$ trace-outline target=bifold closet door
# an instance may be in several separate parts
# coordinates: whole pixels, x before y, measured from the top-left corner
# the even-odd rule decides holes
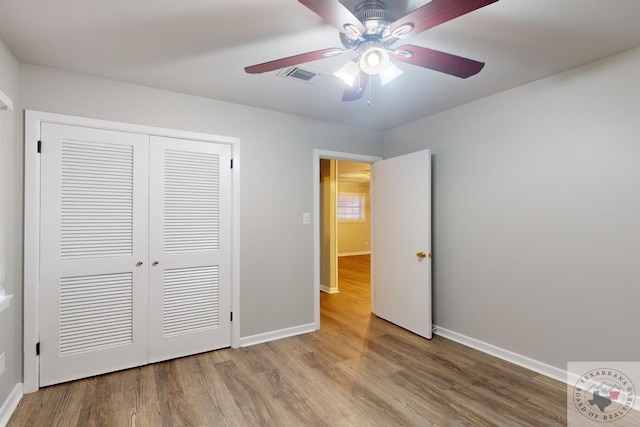
[[[149,357],[151,362],[163,360],[230,346],[231,272],[231,148],[227,145],[151,136],[150,144],[149,290],[149,307],[150,329]]]
[[[40,385],[43,386],[145,364],[148,360],[148,271],[147,266],[148,244],[148,136],[144,135],[44,123],[41,129],[42,144],[41,165],[41,234],[40,320]]]

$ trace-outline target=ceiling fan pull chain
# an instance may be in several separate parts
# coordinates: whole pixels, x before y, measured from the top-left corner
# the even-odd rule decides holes
[[[373,105],[372,100],[371,94],[372,86],[374,86],[370,84],[369,86],[368,84],[368,97],[367,104],[370,108]]]

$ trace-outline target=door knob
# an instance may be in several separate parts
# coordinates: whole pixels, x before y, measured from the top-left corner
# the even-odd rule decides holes
[[[159,261],[153,261],[152,265],[154,266],[158,265]]]
[[[137,267],[138,265],[138,267],[144,264],[143,263],[142,261],[138,261],[136,264]]]
[[[416,255],[418,258],[423,259],[427,257],[427,255],[425,251],[419,251],[421,252],[417,252]]]

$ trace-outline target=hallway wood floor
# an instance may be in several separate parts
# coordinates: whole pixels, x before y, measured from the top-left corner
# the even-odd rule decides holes
[[[369,256],[339,258],[339,294],[321,294],[321,331],[240,349],[226,349],[44,388],[23,398],[9,423],[9,427],[26,426],[380,426],[566,426],[566,385],[437,336],[432,340],[423,339],[370,314]]]

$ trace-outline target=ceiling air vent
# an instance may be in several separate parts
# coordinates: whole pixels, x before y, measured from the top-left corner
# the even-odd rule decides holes
[[[289,79],[310,84],[314,83],[322,78],[322,74],[318,72],[308,69],[302,68],[298,66],[293,66],[295,67],[290,67],[279,72],[278,76]]]

